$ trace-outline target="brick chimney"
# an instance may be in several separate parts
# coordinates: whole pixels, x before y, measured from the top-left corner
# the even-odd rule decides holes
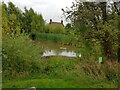
[[[63,20],[61,20],[61,24],[63,24]]]
[[[52,19],[50,19],[50,25],[52,23]]]

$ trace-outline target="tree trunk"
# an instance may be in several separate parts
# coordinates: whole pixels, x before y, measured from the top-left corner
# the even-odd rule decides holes
[[[118,21],[119,19],[118,24],[119,22],[118,27],[119,30],[118,35],[118,45],[119,43],[118,48],[118,53],[117,51],[118,59],[119,64],[120,62],[120,14],[118,18],[119,18]]]
[[[105,31],[105,36],[103,40],[103,42],[104,52],[108,60],[112,61],[113,59],[113,55],[112,44],[110,40],[108,39],[110,35],[108,31]],[[106,8],[107,3],[105,2],[101,2],[100,4],[102,12],[103,26],[107,21],[108,20]]]
[[[119,43],[118,52],[118,63],[120,63],[120,45]]]
[[[106,56],[108,60],[113,61],[113,53],[112,44],[110,40],[106,38],[110,37],[109,36],[109,32],[105,32],[105,38],[103,39],[103,43],[104,53]]]

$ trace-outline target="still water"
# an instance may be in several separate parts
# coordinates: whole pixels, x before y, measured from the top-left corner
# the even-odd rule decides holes
[[[73,58],[77,57],[81,57],[81,54],[78,54],[73,51],[69,51],[65,50],[61,52],[55,52],[54,50],[51,50],[47,51],[43,52],[43,53],[42,57],[55,56],[60,56]]]

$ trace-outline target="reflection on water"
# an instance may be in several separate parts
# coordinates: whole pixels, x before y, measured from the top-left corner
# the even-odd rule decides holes
[[[51,51],[45,51],[42,56],[44,57],[49,56],[56,56],[56,54],[54,50],[49,50]]]
[[[59,56],[63,56],[70,57],[77,57],[77,54],[76,53],[72,51],[73,52],[70,52],[64,51],[60,53]]]
[[[63,51],[59,53],[57,53],[53,50],[49,50],[51,51],[45,51],[42,56],[42,57],[53,56],[60,56],[69,57],[73,57],[71,58],[77,57],[77,53],[76,53],[72,51],[67,52],[69,51]],[[81,56],[81,55],[82,54],[78,55]]]
[[[68,48],[60,47],[61,50],[66,50]]]

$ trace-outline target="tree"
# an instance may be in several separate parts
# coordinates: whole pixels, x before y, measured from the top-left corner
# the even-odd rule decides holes
[[[6,6],[6,5],[3,1],[2,5],[2,9],[3,23],[2,27],[3,31],[2,34],[3,32],[3,36],[6,35],[6,36],[10,35],[14,36],[19,34],[22,33],[31,34],[36,33],[43,32],[44,26],[45,23],[43,18],[41,14],[38,14],[31,8],[28,10],[26,7],[25,10],[24,14],[18,7],[16,7],[12,2],[8,2],[8,6]]]
[[[116,18],[113,19],[112,17],[116,17],[116,14],[114,14],[114,11],[117,12],[119,12],[117,8],[117,10],[112,10],[114,5],[111,4],[115,4],[113,3],[108,3],[112,5],[109,8],[107,2],[97,2],[99,3],[93,2],[86,2],[76,1],[76,3],[73,3],[72,7],[70,8],[72,9],[68,8],[65,10],[63,9],[61,10],[65,13],[63,14],[68,18],[66,19],[70,19],[76,31],[76,34],[81,35],[82,35],[84,42],[89,39],[89,42],[91,41],[90,39],[95,39],[100,41],[102,46],[103,46],[104,54],[108,59],[112,61],[114,57],[113,48],[113,42],[111,37],[116,36],[115,34],[111,34],[112,30],[116,31],[117,30],[111,23],[110,25],[111,20],[117,21],[116,20]],[[110,28],[111,27],[113,28]]]
[[[12,28],[11,24],[13,24],[14,29],[13,27],[14,31],[16,26],[16,30],[17,29],[19,28],[20,30],[16,31],[15,32],[15,33],[18,32],[20,33],[21,28],[22,22],[22,18],[21,20],[22,16],[21,10],[19,10],[19,8],[15,6],[12,2],[8,2],[8,6],[7,11],[8,17],[10,24],[10,25]]]
[[[12,36],[10,35],[14,36],[12,35],[15,34],[17,35],[19,33],[20,29],[19,24],[18,26],[19,23],[16,18],[16,15],[14,14],[8,14],[8,10],[7,6],[3,3],[2,4],[2,22],[3,20],[2,27],[2,32],[3,36],[10,36],[8,35]]]
[[[7,12],[7,8],[6,3],[5,5],[2,1],[2,34],[3,36],[7,35],[8,32],[10,32],[10,29],[8,25],[8,21]]]
[[[22,29],[24,32],[29,34],[34,33],[42,32],[44,28],[44,25],[45,23],[43,18],[42,15],[35,13],[33,9],[31,7],[28,11],[25,7],[25,13],[23,13],[23,24]]]
[[[34,11],[31,7],[30,10],[27,10],[26,6],[24,9],[25,9],[25,13],[23,13],[23,21],[22,28],[22,32],[26,33],[30,33],[31,31],[31,27],[32,19],[33,15],[35,15]]]
[[[43,19],[42,15],[38,14],[35,14],[32,18],[31,27],[31,31],[32,29],[31,33],[38,33],[43,32],[45,24],[44,20]]]

